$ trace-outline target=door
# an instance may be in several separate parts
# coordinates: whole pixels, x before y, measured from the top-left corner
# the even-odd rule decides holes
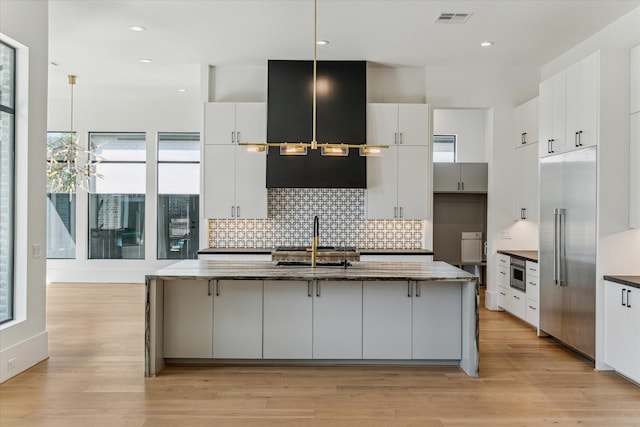
[[[429,145],[430,136],[429,131],[429,112],[427,104],[398,104],[398,130],[399,134],[398,141],[401,145],[415,145],[425,146]]]
[[[565,225],[564,266],[566,270],[566,285],[561,288],[564,294],[562,299],[563,319],[563,330],[560,339],[570,346],[590,357],[595,359],[595,299],[596,273],[595,269],[596,253],[596,147],[573,151],[564,155],[563,187],[563,206],[565,210]]]
[[[212,291],[210,283],[205,280],[165,280],[164,285],[164,318],[163,355],[167,358],[211,358],[213,341],[213,308]]]
[[[462,306],[461,302],[462,294],[462,284],[458,282],[415,282],[412,310],[412,359],[454,360],[462,358],[462,345],[461,341],[462,329]]]
[[[236,145],[205,145],[204,150],[204,163],[202,167],[204,175],[204,197],[205,201],[204,212],[206,218],[231,218],[233,213],[235,217],[235,159]]]
[[[204,107],[204,141],[205,145],[214,144],[232,144],[235,138],[235,103],[223,103],[215,102],[213,103],[206,103]]]
[[[407,219],[424,219],[428,218],[428,206],[429,196],[428,192],[429,172],[429,147],[423,146],[400,146],[398,149],[398,177],[397,192],[398,218]]]
[[[266,107],[265,103],[237,103],[235,106],[235,120],[236,142],[257,142],[259,143],[266,142]]]
[[[554,275],[556,239],[555,230],[556,221],[555,210],[561,208],[563,203],[563,188],[561,184],[563,179],[563,155],[548,156],[540,160],[540,209],[539,232],[540,239],[539,250],[540,322],[540,329],[553,336],[560,337],[562,324],[562,296],[561,289],[555,282]]]
[[[213,357],[225,359],[262,359],[262,328],[263,292],[261,280],[220,280],[215,283],[213,311]]]
[[[237,146],[235,154],[236,163],[235,168],[235,200],[236,210],[235,214],[236,218],[267,218],[268,194],[266,187],[266,153],[253,153],[247,152],[246,147],[241,146]]]
[[[363,284],[363,359],[411,359],[412,355],[411,349],[412,343],[412,299],[411,294],[412,290],[410,284],[405,281],[377,281]]]
[[[379,157],[367,157],[367,188],[366,192],[367,202],[367,219],[393,219],[397,216],[398,172],[398,147],[392,145]]]
[[[263,355],[264,359],[308,359],[312,357],[312,287],[310,282],[304,281],[264,281]]]
[[[313,359],[362,359],[362,282],[356,281],[344,281],[340,282],[319,280],[316,284],[313,302]]]
[[[389,103],[370,103],[367,108],[367,143],[371,145],[396,145],[398,138],[398,105]]]

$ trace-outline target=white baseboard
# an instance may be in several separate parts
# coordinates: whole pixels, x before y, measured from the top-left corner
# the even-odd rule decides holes
[[[4,350],[0,351],[0,384],[35,365],[40,362],[48,358],[48,332],[44,331],[40,333]],[[12,365],[11,369],[8,368]]]

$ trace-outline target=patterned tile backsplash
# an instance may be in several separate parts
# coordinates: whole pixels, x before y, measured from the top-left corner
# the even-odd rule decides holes
[[[365,220],[365,189],[299,189],[280,188],[268,190],[268,219],[209,219],[209,248],[270,248],[278,246],[307,246],[311,244],[313,229],[313,216],[318,214],[320,221],[320,244],[331,246],[345,245],[371,249],[409,249],[422,248],[424,233],[424,223],[420,220]]]

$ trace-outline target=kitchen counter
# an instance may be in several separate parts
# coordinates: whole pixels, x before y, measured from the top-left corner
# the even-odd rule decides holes
[[[443,262],[353,262],[351,267],[276,266],[274,261],[237,261],[185,260],[146,275],[145,350],[145,376],[154,376],[168,363],[206,364],[217,363],[322,363],[437,365],[458,365],[470,376],[478,377],[479,356],[478,339],[478,279],[474,275]],[[307,352],[298,352],[301,342]],[[346,351],[346,346],[356,351],[355,355]],[[301,329],[307,331],[301,336],[297,332]]]
[[[538,250],[497,250],[498,253],[523,259],[529,261],[538,262]]]
[[[606,280],[627,286],[635,287],[636,288],[640,288],[640,276],[630,276],[626,275],[614,276],[605,275],[604,278]]]

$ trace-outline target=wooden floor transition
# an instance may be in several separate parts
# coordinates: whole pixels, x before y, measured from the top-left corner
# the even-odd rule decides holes
[[[143,378],[144,288],[139,284],[57,284],[48,285],[48,321],[50,359],[0,385],[0,426],[217,426],[492,426],[640,426],[640,388],[611,372],[594,372],[590,364],[550,339],[538,339],[531,328],[508,314],[481,309],[480,333],[481,379],[470,378],[457,367],[427,368],[404,367],[168,367],[156,378]]]

